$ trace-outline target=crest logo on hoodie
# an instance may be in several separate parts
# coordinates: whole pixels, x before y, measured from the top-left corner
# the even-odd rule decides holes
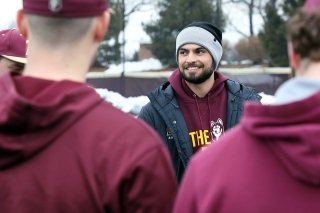
[[[216,122],[212,121],[210,123],[211,132],[210,132],[212,140],[212,141],[216,141],[219,140],[220,136],[224,133],[224,127],[223,122],[219,117],[218,120]]]

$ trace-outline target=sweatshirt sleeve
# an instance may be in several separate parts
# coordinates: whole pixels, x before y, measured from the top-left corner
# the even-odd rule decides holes
[[[119,125],[117,132],[107,135],[103,132],[99,138],[103,139],[96,148],[95,162],[97,174],[97,183],[102,201],[106,212],[126,212],[130,213],[141,212],[160,213],[172,212],[173,204],[177,189],[177,182],[173,168],[172,162],[167,148],[157,133],[144,122],[136,118],[132,118],[122,122],[114,121],[111,125]]]
[[[195,185],[197,178],[196,180],[194,166],[193,168],[192,163],[190,163],[185,173],[178,191],[174,206],[173,213],[193,213],[200,212],[198,208],[197,207],[197,188]]]
[[[177,189],[177,184],[167,150],[161,145],[143,154],[141,158],[137,159],[130,172],[128,177],[130,181],[124,184],[125,194],[125,212],[136,212],[161,213],[172,212],[173,205]]]

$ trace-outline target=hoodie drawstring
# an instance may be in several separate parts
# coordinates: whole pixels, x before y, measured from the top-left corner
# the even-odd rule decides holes
[[[196,94],[193,94],[193,96],[195,100],[197,107],[198,114],[201,126],[201,129],[204,129],[203,126],[202,118],[201,118],[199,105],[197,99]]]
[[[209,112],[209,127],[211,127],[211,109],[209,99],[209,93],[207,97],[207,101]]]

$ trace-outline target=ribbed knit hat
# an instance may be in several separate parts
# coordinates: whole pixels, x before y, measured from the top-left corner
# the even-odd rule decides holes
[[[23,10],[27,13],[40,15],[44,16],[61,17],[89,17],[101,15],[108,7],[108,0],[23,0]]]
[[[223,53],[222,42],[222,33],[218,28],[211,24],[207,22],[201,22],[194,22],[188,25],[181,30],[176,39],[176,59],[178,63],[178,51],[181,47],[182,46],[186,44],[191,43],[199,45],[207,49],[211,55],[213,59],[215,66],[215,70],[217,69]]]
[[[17,29],[8,29],[0,31],[0,55],[13,61],[15,61],[21,63],[26,63],[27,59],[26,60],[27,43],[26,39],[23,37]]]

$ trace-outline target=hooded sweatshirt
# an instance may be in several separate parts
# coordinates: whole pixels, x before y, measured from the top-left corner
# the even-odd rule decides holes
[[[251,102],[245,105],[243,117],[239,125],[225,134],[219,143],[209,147],[206,151],[195,156],[191,162],[188,170],[185,174],[178,197],[174,212],[217,212],[222,213],[226,212],[253,213],[278,213],[283,212],[298,213],[302,212],[315,213],[320,211],[320,139],[320,90],[310,84],[306,87],[306,81],[293,80],[278,90],[278,105],[259,105]],[[303,91],[308,87],[308,95],[301,99],[301,92],[298,99],[292,99],[284,98],[285,94],[290,95],[292,90]],[[312,93],[310,88],[314,88]]]
[[[142,122],[122,112],[103,101],[93,89],[84,84],[70,81],[52,81],[23,76],[14,76],[8,73],[0,77],[0,200],[1,212],[11,213],[16,212],[32,213],[37,212],[140,212],[170,212],[176,188],[176,184],[169,156],[166,149],[157,135]]]
[[[174,89],[178,103],[182,112],[187,125],[194,153],[200,149],[204,149],[213,142],[217,141],[224,132],[224,128],[226,123],[227,99],[227,92],[225,86],[225,81],[228,79],[220,73],[216,72],[214,73],[215,81],[210,91],[203,97],[198,97],[188,86],[181,76],[181,74],[178,69],[168,78],[170,83]]]

